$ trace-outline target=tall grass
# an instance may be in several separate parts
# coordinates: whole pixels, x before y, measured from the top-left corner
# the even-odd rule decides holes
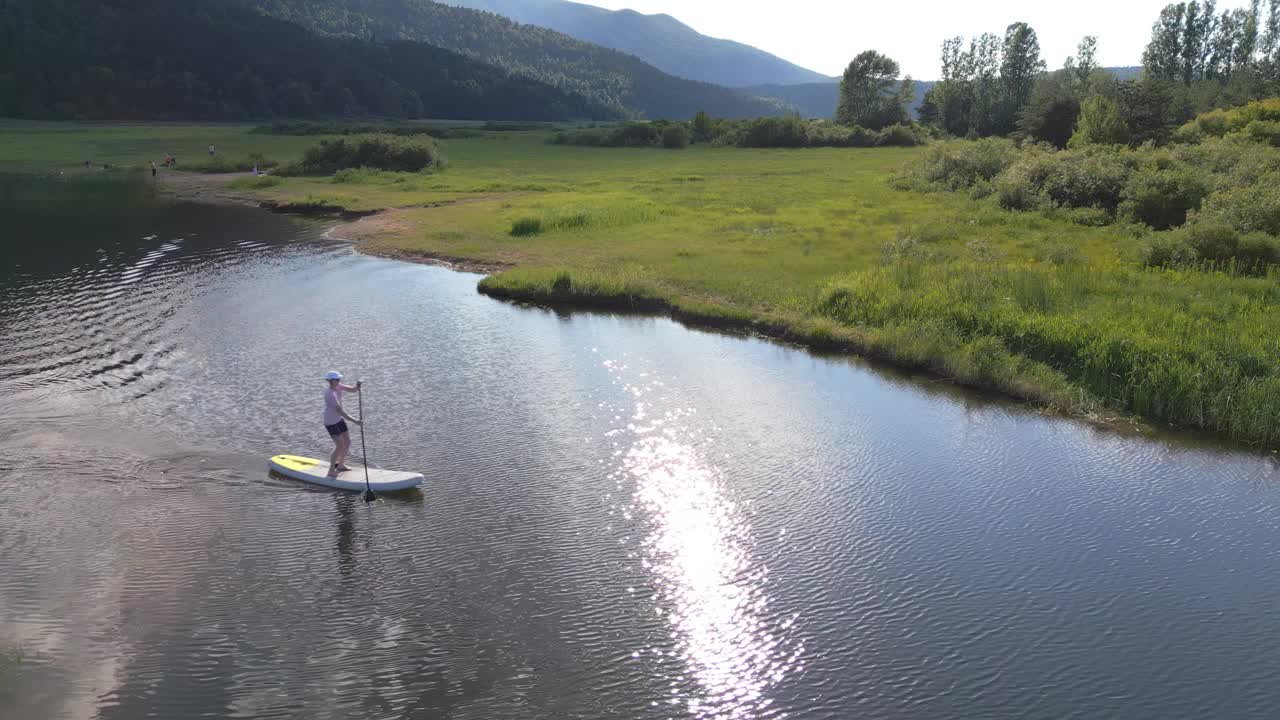
[[[990,352],[994,369],[974,369],[988,385],[1015,376],[1023,359],[1045,365],[1112,406],[1168,423],[1216,432],[1240,441],[1269,445],[1280,442],[1280,367],[1276,363],[1274,306],[1277,299],[1276,275],[1259,279],[1179,270],[1145,270],[1118,263],[1105,268],[1028,262],[989,264],[957,262],[901,265],[855,272],[829,281],[814,304],[813,312],[850,326],[900,330],[921,326],[962,346],[981,341]],[[1228,316],[1236,331],[1225,334],[1213,319]]]

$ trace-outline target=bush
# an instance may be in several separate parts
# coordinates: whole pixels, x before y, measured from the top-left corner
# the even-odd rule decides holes
[[[1025,158],[1007,169],[994,179],[992,184],[999,206],[1009,210],[1031,210],[1042,206],[1041,188],[1043,184],[1047,166],[1043,158]]]
[[[1247,269],[1258,274],[1263,274],[1268,266],[1280,265],[1280,239],[1266,234],[1257,232],[1247,234],[1240,238],[1236,252],[1236,258],[1239,266]]]
[[[1194,251],[1199,259],[1220,263],[1228,262],[1235,257],[1239,243],[1239,234],[1229,226],[1213,223],[1198,223],[1170,233],[1180,239]]]
[[[544,228],[541,219],[537,218],[519,218],[513,222],[510,231],[510,235],[517,237],[522,237],[535,235],[543,233]]]
[[[917,129],[909,125],[895,124],[884,128],[880,133],[878,145],[885,146],[911,147],[924,144],[928,141]]]
[[[1153,267],[1180,267],[1194,264],[1198,259],[1198,254],[1186,241],[1184,236],[1174,233],[1166,233],[1154,240],[1147,249],[1144,260],[1147,265]]]
[[[661,132],[654,124],[639,122],[629,122],[614,130],[609,139],[610,146],[623,147],[643,147],[656,146],[661,138]]]
[[[1202,221],[1227,225],[1242,234],[1264,232],[1273,235],[1280,235],[1280,176],[1272,174],[1254,184],[1228,188],[1209,195],[1203,203],[1203,210],[1196,216]]]
[[[1099,207],[1114,211],[1121,201],[1123,193],[1133,169],[1126,155],[1113,152],[1065,153],[1060,152],[1049,155],[1053,160],[1044,181],[1042,192],[1054,205],[1073,208],[1082,207]]]
[[[766,148],[796,148],[808,146],[807,122],[797,117],[762,117],[747,122],[737,144],[741,147]]]
[[[1219,137],[1243,131],[1255,122],[1271,123],[1280,122],[1280,98],[1271,98],[1251,102],[1243,106],[1224,110],[1220,109],[1201,114],[1180,128],[1174,135],[1181,139]]]
[[[1242,133],[1253,141],[1267,144],[1276,147],[1280,147],[1280,121],[1256,120],[1247,125]]]
[[[690,135],[688,130],[682,123],[669,126],[663,130],[662,137],[662,144],[664,148],[671,149],[684,149],[689,145],[690,139]]]
[[[1219,266],[1231,265],[1238,273],[1264,275],[1269,267],[1280,263],[1280,239],[1263,233],[1252,233],[1242,236],[1229,226],[1215,223],[1197,223],[1166,234],[1152,243],[1148,250],[1145,260],[1148,265],[1170,267],[1187,266],[1206,261]]]
[[[386,135],[372,135],[323,140],[306,151],[298,168],[301,173],[310,175],[331,174],[347,168],[371,168],[381,170],[405,172],[419,172],[432,166],[438,158],[438,150],[434,141],[424,136],[411,138]]]
[[[1210,184],[1205,174],[1190,167],[1181,167],[1176,169],[1163,169],[1145,168],[1134,173],[1125,188],[1122,214],[1135,221],[1144,223],[1157,230],[1164,230],[1185,224],[1189,211],[1198,210],[1210,190]]]
[[[984,140],[942,143],[932,146],[921,161],[909,171],[909,176],[915,176],[925,185],[940,189],[957,190],[971,187],[980,182],[991,182],[1019,159],[1019,153],[1013,143],[1005,139],[989,138]]]

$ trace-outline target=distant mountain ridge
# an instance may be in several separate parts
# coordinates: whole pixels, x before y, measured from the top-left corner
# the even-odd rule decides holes
[[[542,82],[623,115],[653,119],[686,119],[703,109],[716,116],[735,118],[781,114],[791,109],[779,100],[762,98],[717,85],[673,77],[634,56],[577,39],[549,29],[519,23],[496,14],[422,0],[230,0],[267,15],[291,22],[322,34],[368,39],[413,41],[450,50],[522,77]]]
[[[527,24],[550,28],[578,39],[629,53],[671,75],[731,87],[744,87],[765,84],[785,85],[829,81],[830,77],[799,66],[757,48],[738,42],[706,36],[667,14],[646,15],[632,10],[612,10],[565,0],[438,0],[447,4],[491,12]]]

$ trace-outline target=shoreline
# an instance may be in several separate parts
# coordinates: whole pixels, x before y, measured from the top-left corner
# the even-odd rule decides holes
[[[272,212],[339,220],[325,236],[350,243],[357,252],[375,257],[435,266],[481,276],[476,291],[495,299],[557,309],[633,313],[666,317],[692,329],[742,333],[821,353],[856,356],[904,372],[926,374],[938,381],[1011,400],[1045,415],[1080,421],[1090,426],[1131,435],[1149,436],[1163,431],[1210,439],[1215,444],[1274,455],[1278,450],[1239,441],[1211,432],[1156,422],[1114,408],[1064,380],[1065,388],[1037,382],[1033,372],[1000,379],[954,372],[954,358],[945,354],[906,355],[895,339],[815,319],[762,316],[754,312],[692,302],[660,292],[645,295],[597,293],[574,286],[571,292],[548,288],[503,286],[497,279],[502,272],[519,268],[517,264],[425,252],[408,251],[380,243],[376,239],[411,232],[413,226],[404,216],[410,208],[387,208],[353,211],[338,205],[313,205],[273,201],[227,188],[227,184],[249,173],[203,175],[182,173],[183,180],[169,194],[175,201],[254,207]]]

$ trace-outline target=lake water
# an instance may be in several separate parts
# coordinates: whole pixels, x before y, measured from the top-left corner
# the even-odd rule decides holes
[[[158,206],[86,215],[30,210],[8,224],[0,294],[0,718],[1271,718],[1280,706],[1280,470],[1274,458],[1172,437],[1124,436],[842,358],[825,358],[763,340],[695,331],[665,319],[526,309],[477,295],[476,276],[363,256],[324,235],[324,226],[245,209]],[[422,492],[377,500],[313,489],[267,474],[266,458],[280,451],[325,456],[331,446],[321,426],[323,372],[334,367],[365,381],[369,461],[427,475]]]

